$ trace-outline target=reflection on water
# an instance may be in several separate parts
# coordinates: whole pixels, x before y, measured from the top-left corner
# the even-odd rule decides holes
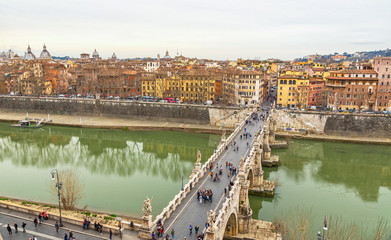
[[[141,199],[159,192],[159,197],[154,200],[153,206],[157,207],[155,213],[162,209],[177,192],[182,173],[187,177],[192,172],[198,148],[201,152],[205,162],[213,152],[214,147],[220,136],[215,135],[172,132],[151,132],[72,128],[58,127],[46,127],[41,129],[31,130],[10,128],[8,124],[0,124],[0,195],[6,196],[10,195],[14,197],[49,202],[48,197],[40,178],[44,179],[48,176],[29,179],[35,173],[48,174],[52,168],[64,169],[69,168],[77,169],[83,177],[86,185],[87,196],[82,203],[97,209],[106,211],[103,195],[97,195],[103,185],[111,187],[110,195],[120,201],[124,194],[123,191],[128,192],[126,201],[136,200],[134,195]],[[15,192],[3,182],[11,180],[23,182],[30,181],[35,182],[34,192],[29,191],[22,193]],[[124,213],[140,214],[139,206],[134,207],[127,203],[126,207],[121,209],[120,204],[109,210]],[[96,195],[97,199],[91,199],[91,195]],[[36,194],[37,190],[42,194]]]
[[[279,168],[270,169],[264,168],[266,177],[269,173],[271,178],[278,177],[282,185],[277,191],[277,199],[271,199],[255,197],[251,197],[251,206],[253,210],[253,217],[261,219],[271,220],[275,217],[281,216],[282,212],[286,212],[297,207],[311,208],[316,222],[321,226],[324,215],[342,216],[346,219],[373,226],[379,217],[384,217],[391,223],[391,187],[391,148],[387,146],[310,141],[304,140],[293,140],[288,150],[273,150],[273,154],[279,155],[281,163]]]
[[[289,170],[288,175],[298,183],[305,177],[304,167],[313,164],[315,168],[311,169],[312,180],[320,183],[339,184],[354,191],[364,201],[377,201],[380,187],[385,187],[391,190],[391,163],[390,159],[391,153],[391,148],[387,146],[369,145],[338,143],[303,141],[295,141],[290,148],[284,151],[274,151],[280,156],[283,166]]]

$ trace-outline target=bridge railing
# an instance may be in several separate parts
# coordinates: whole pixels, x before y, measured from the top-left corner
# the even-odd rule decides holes
[[[169,202],[168,206],[164,208],[160,214],[156,216],[155,220],[152,224],[152,231],[154,231],[160,219],[162,225],[171,215],[182,202],[190,191],[195,186],[208,170],[210,164],[216,161],[224,150],[226,145],[230,144],[243,128],[245,125],[246,121],[250,119],[252,113],[256,111],[256,107],[241,123],[240,125],[235,128],[235,129],[226,140],[226,143],[220,144],[218,148],[210,158],[203,165],[200,171],[197,172],[189,181],[179,193],[175,196],[173,200]]]

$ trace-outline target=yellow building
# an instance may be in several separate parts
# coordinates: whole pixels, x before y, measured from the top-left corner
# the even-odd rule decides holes
[[[216,74],[209,72],[211,71],[199,70],[193,70],[180,74],[180,82],[181,98],[183,102],[196,103],[203,103],[209,100],[216,101],[215,91],[216,79]]]
[[[181,99],[182,102],[193,103],[203,103],[209,100],[216,101],[216,94],[219,90],[218,87],[222,84],[218,84],[218,76],[215,72],[203,70],[190,70],[182,73],[170,74],[166,72],[162,73],[143,73],[141,79],[141,84],[142,96],[150,96],[158,99],[173,98]]]
[[[154,97],[161,94],[157,92],[157,87],[156,74],[154,73],[149,73],[145,72],[141,74],[141,92],[142,96],[150,96]]]
[[[296,108],[302,108],[308,106],[309,84],[309,79],[307,73],[291,72],[295,74],[286,74],[279,77],[278,80],[277,105],[280,107]]]

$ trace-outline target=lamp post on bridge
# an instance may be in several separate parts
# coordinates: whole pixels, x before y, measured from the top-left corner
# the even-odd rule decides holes
[[[184,188],[184,184],[183,181],[184,177],[183,173],[181,177],[182,179],[182,187],[181,189],[183,192]]]
[[[59,209],[60,223],[60,227],[63,227],[61,211],[61,204],[60,191],[62,187],[62,183],[59,182],[59,176],[58,171],[57,169],[53,169],[51,172],[52,180],[55,180],[55,175],[54,177],[55,173],[57,177],[56,189],[57,188],[58,195]]]

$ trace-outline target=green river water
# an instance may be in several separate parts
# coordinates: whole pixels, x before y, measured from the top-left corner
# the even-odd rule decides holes
[[[41,129],[29,130],[10,128],[9,124],[0,123],[0,196],[51,203],[55,204],[56,200],[49,191],[50,173],[52,169],[75,169],[84,187],[84,196],[78,207],[111,213],[140,216],[143,202],[146,196],[153,198],[152,204],[153,214],[155,217],[180,190],[182,173],[186,182],[193,169],[198,148],[202,153],[202,161],[206,161],[213,152],[220,136],[216,135],[161,131],[156,132],[91,129],[56,127],[47,126]],[[273,154],[279,155],[281,164],[278,168],[264,168],[266,180],[278,178],[282,184],[277,190],[275,198],[265,198],[250,196],[250,202],[254,218],[269,220],[282,216],[287,212],[298,207],[312,210],[311,225],[321,228],[324,216],[340,216],[344,219],[366,225],[374,225],[380,216],[391,222],[391,147],[386,146],[292,140],[289,149],[273,150]]]
[[[275,198],[263,198],[250,196],[250,201],[253,212],[253,218],[263,219],[271,221],[275,218],[283,217],[297,209],[311,210],[310,229],[314,237],[316,232],[322,228],[324,217],[339,217],[347,224],[354,223],[365,228],[368,227],[368,231],[374,230],[379,218],[383,218],[388,221],[388,226],[391,227],[391,146],[326,142],[303,140],[292,140],[289,149],[273,150],[272,154],[279,155],[281,164],[278,168],[262,168],[265,172],[265,179],[274,179],[278,178],[282,185],[277,189]]]
[[[80,202],[79,207],[111,213],[138,216],[142,216],[142,206],[146,196],[153,198],[152,203],[153,214],[156,216],[181,189],[183,173],[185,185],[193,169],[197,154],[197,149],[201,150],[203,162],[207,160],[212,154],[215,148],[215,143],[220,141],[220,136],[216,135],[164,131],[156,132],[71,128],[46,126],[40,129],[25,129],[11,128],[9,124],[0,123],[0,196],[50,203],[57,203],[50,191],[51,170],[55,168],[59,170],[74,169],[79,176],[84,187],[84,197]]]

